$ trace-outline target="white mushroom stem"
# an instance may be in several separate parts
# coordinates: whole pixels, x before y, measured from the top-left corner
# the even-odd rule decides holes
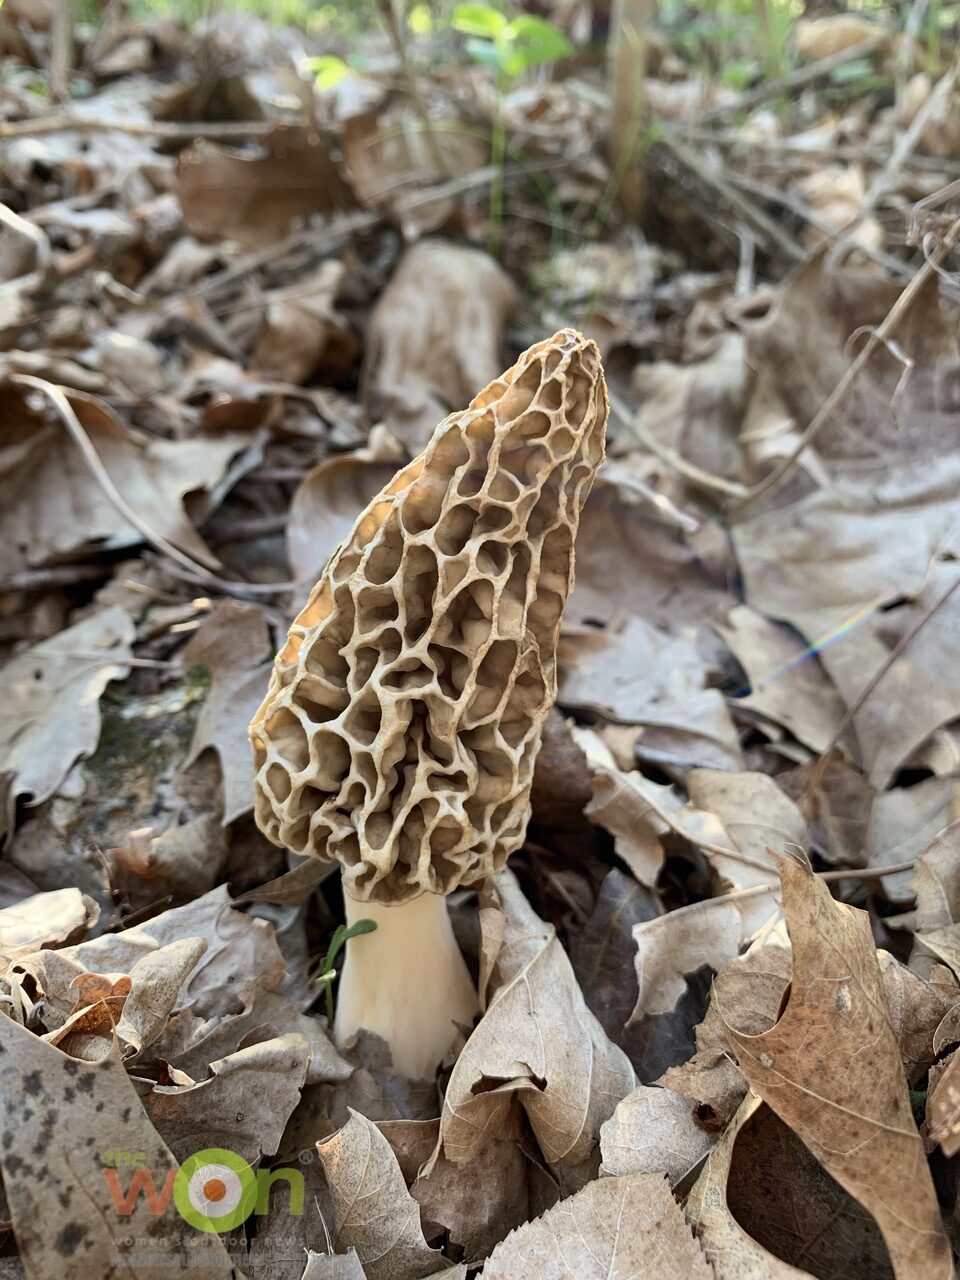
[[[469,1027],[478,1008],[478,995],[456,941],[443,895],[426,893],[400,906],[357,901],[345,892],[346,924],[351,925],[362,919],[374,920],[377,929],[347,941],[338,990],[334,1034],[340,1045],[362,1027],[382,1037],[389,1045],[395,1070],[409,1078],[430,1078],[457,1036],[457,1025]]]

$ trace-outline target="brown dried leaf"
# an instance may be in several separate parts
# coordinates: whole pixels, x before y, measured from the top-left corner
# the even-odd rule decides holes
[[[325,459],[305,475],[292,500],[287,523],[287,547],[290,564],[297,582],[307,589],[318,579],[324,566],[353,528],[359,515],[388,484],[396,473],[401,454],[389,458],[367,446],[352,453]]]
[[[144,1115],[135,1090],[115,1055],[89,1065],[78,1062],[0,1014],[0,1059],[6,1084],[0,1095],[4,1142],[0,1146],[0,1164],[17,1242],[29,1276],[56,1276],[66,1280],[82,1280],[124,1272],[131,1277],[151,1280],[168,1267],[171,1257],[190,1256],[191,1273],[209,1280],[231,1280],[235,1273],[220,1239],[187,1226],[171,1201],[162,1214],[153,1215],[144,1196],[136,1197],[130,1214],[119,1218],[104,1173],[104,1152],[113,1145],[141,1153],[159,1191],[178,1164]],[[123,1117],[122,1131],[115,1128],[117,1117]]]
[[[708,666],[687,636],[668,638],[642,618],[630,617],[622,628],[599,633],[592,629],[566,630],[560,652],[561,669],[560,704],[570,708],[593,710],[615,722],[642,725],[648,730],[643,738],[652,740],[667,733],[690,735],[690,763],[730,767],[740,764],[739,744],[722,696],[716,689],[707,688]]]
[[[716,1140],[717,1133],[697,1123],[691,1101],[663,1087],[640,1086],[619,1103],[613,1115],[601,1128],[602,1176],[622,1176],[641,1173],[665,1173],[672,1187],[687,1175],[712,1148]]]
[[[955,822],[936,836],[916,860],[910,884],[916,896],[916,906],[910,926],[918,933],[946,928],[960,921],[960,822]]]
[[[703,1119],[717,1132],[722,1131],[740,1105],[747,1091],[747,1083],[733,1059],[721,1010],[741,1027],[757,1035],[773,1026],[778,1017],[784,994],[790,984],[791,952],[783,946],[766,945],[753,948],[724,967],[715,980],[706,1016],[696,1031],[696,1053],[688,1062],[666,1071],[658,1083],[682,1095],[699,1106]]]
[[[678,815],[681,826],[695,844],[699,838],[734,852],[731,856],[708,848],[704,852],[717,876],[725,886],[741,888],[773,883],[778,868],[771,855],[785,852],[791,846],[805,849],[808,842],[806,825],[796,805],[767,774],[753,772],[731,773],[697,768],[688,774],[686,781],[690,802]],[[748,934],[759,929],[775,910],[772,898],[764,895],[738,904]]]
[[[6,422],[4,447],[0,451],[0,576],[41,566],[94,544],[117,548],[142,542],[142,535],[134,529],[107,496],[59,422],[49,422],[10,385],[0,389],[0,414]],[[184,440],[164,440],[124,427],[103,402],[77,394],[70,401],[115,486],[151,529],[210,568],[219,564],[186,516],[183,503],[186,494],[210,489],[222,478],[231,459],[250,444],[250,437],[236,432]]]
[[[711,1155],[688,1200],[685,1212],[721,1280],[799,1280],[812,1274],[824,1280],[844,1280],[853,1275],[869,1280],[893,1280],[888,1255],[874,1219],[820,1166],[795,1134],[752,1093],[745,1101]]]
[[[455,1064],[445,1095],[437,1153],[459,1165],[474,1159],[483,1148],[487,1132],[511,1133],[516,1107],[524,1111],[549,1168],[567,1192],[585,1184],[596,1167],[600,1126],[636,1082],[626,1055],[611,1043],[586,1005],[569,962],[553,930],[534,915],[509,872],[499,873],[484,895],[481,916],[484,944],[480,987],[482,1000],[489,984],[485,1012]]]
[[[195,1081],[175,1068],[171,1072],[174,1084],[154,1085],[152,1090],[141,1097],[145,1111],[177,1159],[182,1162],[198,1150],[221,1147],[236,1153],[254,1167],[262,1156],[276,1154],[288,1120],[300,1098],[310,1058],[310,1047],[300,1034],[293,1032],[242,1047],[227,1057],[210,1063],[208,1077]]]
[[[279,126],[260,142],[257,156],[222,147],[203,140],[187,148],[179,157],[175,190],[182,207],[186,230],[200,239],[233,239],[248,247],[263,246],[281,238],[293,224],[311,214],[348,208],[354,203],[333,162],[328,142],[302,126]]]
[[[126,611],[115,606],[95,614],[18,655],[0,673],[0,703],[4,708],[0,722],[0,753],[4,758],[4,770],[13,776],[8,802],[11,806],[19,795],[29,795],[35,805],[52,796],[75,761],[94,752],[100,735],[99,697],[110,681],[127,675],[135,629]]]
[[[414,1280],[443,1271],[446,1264],[441,1254],[426,1245],[420,1224],[419,1206],[408,1191],[399,1165],[389,1143],[374,1123],[353,1110],[347,1124],[330,1138],[316,1145],[334,1202],[334,1250],[355,1249],[368,1280]]]
[[[100,909],[93,899],[73,887],[26,896],[15,903],[0,909],[0,972],[12,958],[44,948],[54,948],[71,943],[84,936],[100,917]]]
[[[622,487],[605,481],[602,472],[582,511],[577,541],[577,570],[575,587],[564,613],[565,622],[619,622],[625,615],[636,614],[668,634],[675,635],[680,627],[703,622],[728,603],[725,593],[713,583],[695,551],[676,531],[649,515],[649,509],[631,498]]]
[[[649,1173],[619,1178],[606,1178],[592,1182],[538,1219],[516,1230],[494,1250],[484,1268],[484,1280],[529,1280],[534,1276],[548,1280],[632,1280],[655,1276],[660,1280],[712,1280],[713,1272],[686,1224],[664,1178]]]
[[[767,619],[744,604],[730,610],[725,625],[716,624],[716,629],[742,666],[749,680],[749,694],[737,697],[734,706],[738,714],[746,709],[789,730],[801,743],[821,753],[831,741],[844,712],[842,701],[815,658],[808,654],[802,640],[790,629]]]
[[[518,303],[517,291],[507,273],[486,253],[437,239],[425,239],[408,248],[372,313],[367,334],[363,375],[365,415],[372,422],[382,421],[413,455],[421,452],[439,420],[470,402],[478,389],[494,382],[503,367],[500,354],[506,322]]]
[[[743,1072],[753,1088],[797,1134],[825,1169],[872,1213],[884,1237],[897,1275],[912,1278],[953,1275],[950,1254],[920,1137],[914,1124],[899,1047],[890,1021],[868,917],[833,900],[827,887],[801,864],[782,859],[783,908],[793,944],[793,976],[785,1008],[775,1027],[756,1036],[727,1023],[727,1034]]]
[[[744,937],[743,919],[735,904],[708,900],[677,909],[635,926],[632,932],[637,949],[634,961],[638,986],[638,997],[629,1021],[636,1022],[644,1017],[670,1013],[686,990],[686,977],[705,965],[717,971],[737,956]]]
[[[74,1005],[67,986],[77,972],[129,973],[137,961],[169,943],[186,938],[203,938],[208,945],[202,964],[185,983],[184,998],[194,1013],[209,1017],[235,1012],[262,987],[277,989],[286,971],[270,925],[233,910],[225,884],[187,905],[164,912],[145,923],[56,952],[40,951],[16,961],[17,970],[31,973],[65,1017]],[[65,965],[74,966],[68,974]]]
[[[408,243],[442,227],[456,209],[456,198],[439,194],[429,199],[429,188],[450,178],[475,172],[487,162],[489,150],[486,140],[475,129],[455,119],[433,119],[430,135],[407,104],[399,103],[378,114],[374,110],[352,115],[343,123],[341,143],[346,174],[361,205],[385,212],[398,224]]]
[[[269,668],[264,666],[273,655],[273,646],[265,614],[258,606],[222,599],[182,651],[180,661],[185,670],[193,666],[206,667],[211,674],[211,684],[198,719],[191,748],[183,768],[189,767],[205,749],[212,748],[218,753],[222,773],[224,797],[223,824],[229,824],[252,807],[252,768],[247,727],[260,702]]]
[[[593,777],[593,797],[584,811],[589,819],[612,834],[616,851],[639,883],[649,888],[655,885],[664,857],[664,851],[659,836],[669,829],[653,810],[648,795],[653,796],[658,808],[673,812],[680,808],[681,802],[671,787],[653,783],[638,772],[625,773],[618,770],[600,768],[595,771]]]
[[[560,1192],[550,1175],[526,1154],[522,1143],[491,1132],[475,1158],[459,1166],[442,1156],[430,1161],[439,1134],[439,1120],[400,1120],[381,1122],[378,1126],[388,1139],[400,1163],[411,1193],[420,1205],[425,1236],[430,1240],[445,1230],[452,1244],[463,1249],[467,1260],[481,1260],[511,1231],[555,1204]]]
[[[336,296],[344,276],[344,264],[339,260],[331,259],[322,263],[314,272],[300,277],[291,285],[267,294],[263,318],[264,324],[250,358],[252,368],[262,375],[288,384],[299,384],[308,380],[321,364],[335,369],[349,367],[357,351],[357,341],[335,309]]]
[[[799,55],[811,61],[818,61],[860,44],[867,40],[876,40],[878,47],[887,44],[891,38],[890,33],[877,24],[853,13],[838,13],[818,18],[806,19],[797,22],[793,32],[793,45]]]

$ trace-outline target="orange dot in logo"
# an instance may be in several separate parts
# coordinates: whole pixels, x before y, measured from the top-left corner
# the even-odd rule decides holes
[[[218,1178],[211,1178],[203,1184],[203,1193],[205,1200],[209,1203],[216,1203],[222,1200],[226,1194],[227,1190],[226,1186],[222,1180]]]

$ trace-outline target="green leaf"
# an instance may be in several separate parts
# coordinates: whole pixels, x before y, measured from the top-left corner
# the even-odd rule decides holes
[[[479,3],[466,3],[458,6],[454,12],[451,25],[454,29],[467,35],[495,41],[501,37],[508,24],[504,15],[491,6]]]
[[[755,77],[758,70],[758,65],[756,61],[751,59],[735,59],[725,65],[721,73],[721,80],[724,85],[738,91],[745,90]]]
[[[414,35],[421,36],[429,35],[433,29],[433,17],[427,4],[417,3],[411,9],[407,18],[407,25]]]
[[[349,66],[341,59],[334,56],[323,56],[310,59],[309,66],[315,77],[315,85],[318,91],[324,92],[333,88],[345,78],[353,74]]]
[[[501,51],[498,45],[484,39],[476,38],[470,38],[466,43],[466,49],[469,56],[479,64],[488,66],[499,67],[502,59]]]
[[[354,924],[344,931],[344,941],[351,938],[371,933],[375,931],[377,927],[376,923],[370,919],[365,918],[355,922]]]
[[[522,49],[531,61],[531,68],[538,63],[552,63],[559,58],[567,58],[573,51],[573,47],[565,35],[544,18],[536,18],[534,14],[526,13],[508,23],[504,37],[517,49]]]

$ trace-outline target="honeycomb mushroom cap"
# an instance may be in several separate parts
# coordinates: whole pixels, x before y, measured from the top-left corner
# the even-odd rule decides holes
[[[598,348],[573,330],[565,330],[527,350],[514,367],[440,424],[425,451],[376,496],[326,566],[276,660],[267,695],[250,727],[255,759],[255,817],[267,837],[297,853],[342,862],[345,889],[355,898],[395,904],[479,881],[498,870],[524,839],[533,771],[543,723],[556,694],[556,651],[562,611],[573,582],[573,547],[581,509],[603,456],[607,401]]]

